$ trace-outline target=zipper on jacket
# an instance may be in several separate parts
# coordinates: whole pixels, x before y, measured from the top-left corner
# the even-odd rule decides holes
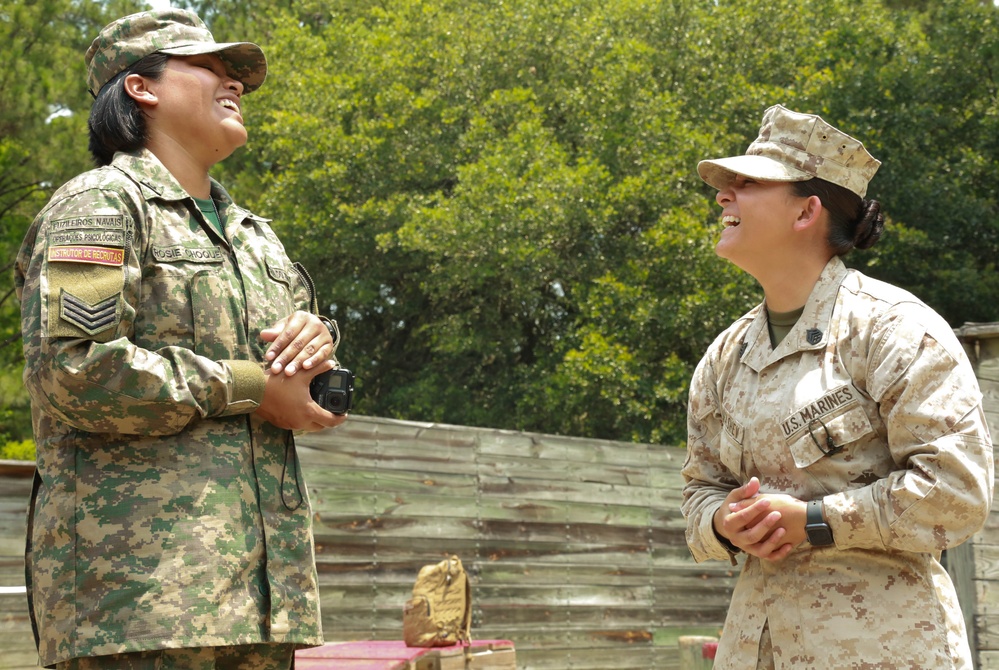
[[[306,285],[309,295],[309,301],[310,311],[318,316],[319,312],[318,300],[315,285],[311,277],[303,265],[299,262],[293,262],[293,267]]]

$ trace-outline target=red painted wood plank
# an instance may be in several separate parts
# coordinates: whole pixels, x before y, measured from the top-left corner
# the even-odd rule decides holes
[[[410,663],[426,655],[446,657],[464,654],[464,647],[457,645],[449,647],[428,648],[408,647],[401,641],[365,641],[330,643],[321,646],[296,651],[296,667],[308,670],[319,670],[323,668],[333,668],[334,664],[322,661],[338,661],[335,667],[347,670],[394,670],[407,668]],[[471,653],[483,653],[489,651],[512,650],[514,646],[510,640],[475,640],[468,646]],[[339,662],[368,663],[371,665],[346,665]]]
[[[296,654],[295,670],[407,670],[411,667],[408,661],[400,660],[374,660],[352,659],[308,658],[301,658]]]
[[[296,658],[354,659],[391,659],[407,661],[414,660],[432,650],[425,648],[408,647],[401,641],[355,641],[351,642],[331,643],[318,647],[296,651]]]

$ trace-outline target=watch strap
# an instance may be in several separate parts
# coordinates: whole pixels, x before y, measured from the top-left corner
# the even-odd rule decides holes
[[[834,543],[831,528],[824,519],[823,514],[823,504],[822,500],[814,500],[807,503],[805,528],[808,541],[814,546],[828,546]]]
[[[341,335],[336,321],[327,317],[319,315],[320,320],[329,332],[332,339],[332,344],[331,359],[335,354],[340,343]]]
[[[807,525],[815,525],[825,523],[823,516],[823,504],[821,500],[812,500],[807,503],[806,522]]]

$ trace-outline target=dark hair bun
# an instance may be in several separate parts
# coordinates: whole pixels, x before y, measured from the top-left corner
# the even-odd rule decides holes
[[[876,200],[864,200],[862,206],[862,215],[856,226],[853,243],[857,249],[867,249],[873,246],[880,238],[884,230],[884,217],[881,211],[881,204]]]

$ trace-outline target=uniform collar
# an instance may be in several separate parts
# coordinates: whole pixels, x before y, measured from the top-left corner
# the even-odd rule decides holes
[[[745,336],[745,349],[740,360],[758,372],[767,366],[795,352],[823,349],[827,345],[829,327],[839,288],[849,271],[838,256],[834,256],[824,268],[810,294],[801,316],[796,324],[774,351],[771,347],[769,336],[767,314],[764,304],[759,305]]]
[[[191,198],[175,178],[153,153],[147,149],[143,148],[129,153],[122,152],[116,153],[111,165],[127,175],[141,187],[143,195],[147,200],[155,198],[170,201],[177,201]],[[267,221],[236,205],[224,187],[210,176],[210,188],[211,198],[216,201],[221,214],[241,219],[246,217],[261,221]]]
[[[112,166],[121,171],[142,187],[143,195],[146,199],[158,198],[166,200],[180,200],[190,197],[170,172],[150,150],[143,148],[137,151],[128,153],[120,152],[116,153],[112,162]]]

